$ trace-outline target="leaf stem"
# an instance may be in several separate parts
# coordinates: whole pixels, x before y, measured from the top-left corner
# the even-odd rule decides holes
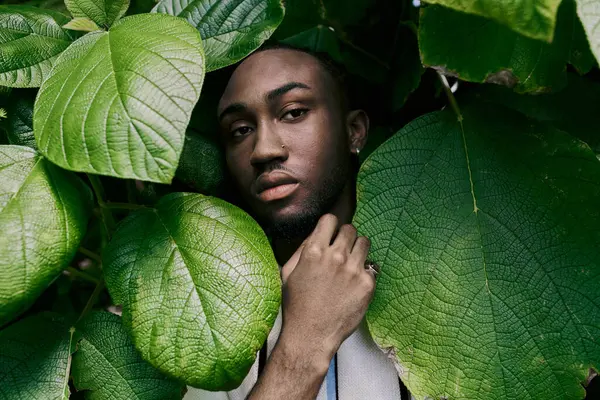
[[[98,254],[81,246],[78,248],[78,252],[97,262],[97,263],[101,263],[101,256]]]
[[[87,174],[87,176],[91,184],[98,203],[101,207],[104,203],[104,192],[102,184],[98,176],[96,175],[91,174]]]
[[[75,268],[71,266],[68,266],[66,270],[70,274],[81,279],[92,283],[97,284],[101,281],[97,278],[85,272]]]
[[[103,278],[99,280],[83,310],[80,315],[77,321],[78,322],[85,316],[89,313],[97,301],[105,286],[105,282]]]
[[[143,208],[147,208],[143,205],[140,205],[131,203],[113,202],[104,203],[104,204],[100,206],[107,209],[116,209],[133,210],[137,210]]]
[[[88,178],[90,182],[99,206],[100,206],[100,214],[102,222],[103,229],[103,233],[102,248],[104,248],[108,242],[110,238],[112,232],[116,225],[113,216],[109,209],[105,207],[106,203],[104,196],[105,194],[104,189],[100,180],[98,176],[93,174],[87,174]]]
[[[462,123],[463,119],[460,109],[452,91],[449,85],[447,78],[443,74],[438,71],[436,71],[442,83],[442,85],[447,96],[451,107],[457,116],[458,121]]]

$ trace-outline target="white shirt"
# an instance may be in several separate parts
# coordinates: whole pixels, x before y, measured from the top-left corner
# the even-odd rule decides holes
[[[406,391],[402,390],[398,375],[392,361],[377,346],[372,339],[364,322],[358,329],[343,342],[332,362],[318,394],[317,400],[409,400]],[[257,359],[245,379],[239,387],[229,392],[211,392],[189,387],[188,391],[183,400],[245,400],[258,379],[259,357],[257,353]],[[281,310],[267,339],[267,354],[270,355],[280,333],[282,321]]]

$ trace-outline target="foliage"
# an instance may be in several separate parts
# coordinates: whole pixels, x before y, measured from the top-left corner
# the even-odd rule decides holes
[[[600,242],[598,203],[600,199],[600,164],[589,147],[561,131],[499,107],[465,107],[461,123],[450,110],[425,115],[407,125],[366,160],[361,169],[357,188],[359,205],[355,217],[357,228],[375,239],[371,255],[381,262],[383,272],[368,317],[371,332],[381,346],[394,348],[403,380],[416,396],[476,399],[483,391],[488,399],[517,398],[549,398],[560,392],[563,398],[582,398],[584,393],[582,385],[589,369],[600,363],[600,352],[594,341],[600,316],[597,280],[598,271],[594,269]],[[389,174],[406,177],[401,183],[388,181]],[[482,377],[488,374],[503,378],[486,382]],[[436,339],[443,331],[444,341]]]
[[[402,380],[417,398],[473,399],[554,398],[582,399],[589,370],[600,368],[600,230],[600,132],[599,7],[596,0],[531,0],[499,1],[430,0],[418,7],[408,0],[285,0],[252,0],[6,0],[0,7],[0,387],[0,399],[182,399],[187,384],[210,390],[228,390],[241,384],[273,325],[281,300],[280,280],[268,239],[255,221],[237,206],[227,178],[215,115],[218,100],[233,65],[270,39],[326,54],[342,69],[354,106],[365,108],[371,118],[371,139],[361,153],[354,224],[372,240],[371,257],[383,267],[367,320],[374,340],[394,357]]]

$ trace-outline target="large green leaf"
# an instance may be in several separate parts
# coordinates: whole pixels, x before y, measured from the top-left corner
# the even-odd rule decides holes
[[[36,149],[36,144],[33,129],[33,108],[36,94],[34,90],[20,90],[14,92],[10,97],[10,101],[6,107],[7,117],[5,120],[0,120],[0,128],[3,127],[7,133],[8,140],[10,144],[26,146]]]
[[[106,312],[94,312],[84,319],[77,326],[78,338],[77,352],[73,355],[72,370],[73,382],[78,391],[85,390],[85,398],[89,400],[158,400],[181,399],[182,384],[169,379],[143,360],[133,345],[121,322],[121,318],[116,315]]]
[[[53,165],[29,148],[20,146],[0,146],[0,239],[0,326],[30,306],[37,297],[68,264],[74,255],[85,232],[91,208],[91,194],[88,188],[78,177]]]
[[[186,134],[186,139],[178,168],[175,177],[195,190],[205,194],[216,194],[224,181],[225,177],[225,170],[223,149],[222,145],[207,135],[190,129]]]
[[[437,4],[459,11],[476,15],[492,19],[512,29],[521,34],[535,39],[544,40],[548,42],[552,42],[556,20],[556,16],[561,0],[515,0],[509,1],[487,0],[423,0],[428,3]]]
[[[597,109],[600,102],[600,83],[568,73],[568,84],[561,92],[538,95],[520,95],[507,88],[495,85],[481,85],[469,90],[464,94],[465,100],[470,100],[478,102],[484,101],[502,105],[519,111],[540,121],[546,121],[580,139],[587,143],[596,153],[600,155],[600,114]]]
[[[600,199],[600,163],[585,144],[550,126],[530,120],[518,113],[498,106],[466,108],[462,125],[449,110],[425,115],[406,126],[378,149],[363,163],[357,183],[358,205],[354,221],[359,231],[372,239],[372,258],[380,263],[382,271],[367,318],[372,335],[380,346],[394,353],[402,380],[417,398],[475,399],[582,399],[589,368],[600,368]]]
[[[419,32],[419,43],[422,61],[425,65],[437,67],[464,80],[475,82],[493,82],[515,87],[518,92],[544,92],[560,90],[566,83],[565,65],[572,59],[571,50],[573,42],[579,37],[575,34],[579,21],[574,17],[575,7],[573,0],[565,0],[559,10],[555,37],[551,44],[522,36],[499,24],[481,17],[462,13],[440,6],[430,6],[423,9],[421,14]]]
[[[284,18],[273,34],[274,39],[281,40],[317,26],[321,24],[327,24],[326,17],[326,12],[325,5],[323,0],[285,0],[285,14]]]
[[[225,390],[237,387],[246,375],[273,324],[277,314],[281,295],[278,268],[267,239],[257,223],[243,211],[221,200],[197,194],[175,193],[162,198],[154,209],[145,209],[135,212],[121,224],[107,248],[104,257],[107,284],[114,301],[123,304],[124,323],[130,331],[135,345],[145,359],[165,373],[191,385],[210,390]]]
[[[337,63],[344,66],[350,73],[358,75],[376,83],[380,83],[384,81],[389,72],[389,67],[372,56],[341,40],[332,28],[323,25],[319,25],[296,35],[289,37],[281,42],[316,53],[324,53]]]
[[[58,12],[26,6],[0,6],[0,60],[0,85],[12,87],[39,87],[48,75],[58,55],[68,47],[75,37],[73,32],[63,29],[63,25],[69,22],[69,18]]]
[[[284,15],[284,10],[280,0],[161,0],[153,10],[155,12],[174,15],[185,19],[199,30],[203,41],[206,54],[206,65],[207,71],[215,70],[232,64],[242,59],[260,46],[265,40],[269,38],[282,20]]]
[[[68,384],[71,355],[74,350],[74,331],[69,329],[60,316],[47,313],[28,317],[0,331],[0,400],[67,400],[69,396],[69,388]]]
[[[66,169],[127,178],[169,183],[174,175],[183,146],[186,128],[193,108],[199,98],[204,75],[204,58],[200,36],[196,30],[180,18],[160,14],[144,14],[121,19],[107,32],[96,32],[88,34],[77,41],[59,57],[51,74],[41,87],[34,111],[34,130],[39,150],[56,164]]]
[[[129,0],[65,0],[65,3],[69,11],[73,16],[75,18],[87,18],[95,22],[100,27],[107,29],[126,13],[129,6]]]
[[[591,48],[597,60],[600,62],[600,2],[597,0],[576,0],[577,6],[577,13],[583,24]]]

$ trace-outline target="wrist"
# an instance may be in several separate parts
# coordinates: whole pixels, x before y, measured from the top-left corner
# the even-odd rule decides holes
[[[339,346],[334,343],[324,343],[328,341],[313,340],[305,337],[302,338],[288,333],[283,329],[273,352],[278,352],[280,356],[286,360],[290,368],[295,369],[309,370],[315,374],[324,376],[327,372],[331,359],[335,354]]]

